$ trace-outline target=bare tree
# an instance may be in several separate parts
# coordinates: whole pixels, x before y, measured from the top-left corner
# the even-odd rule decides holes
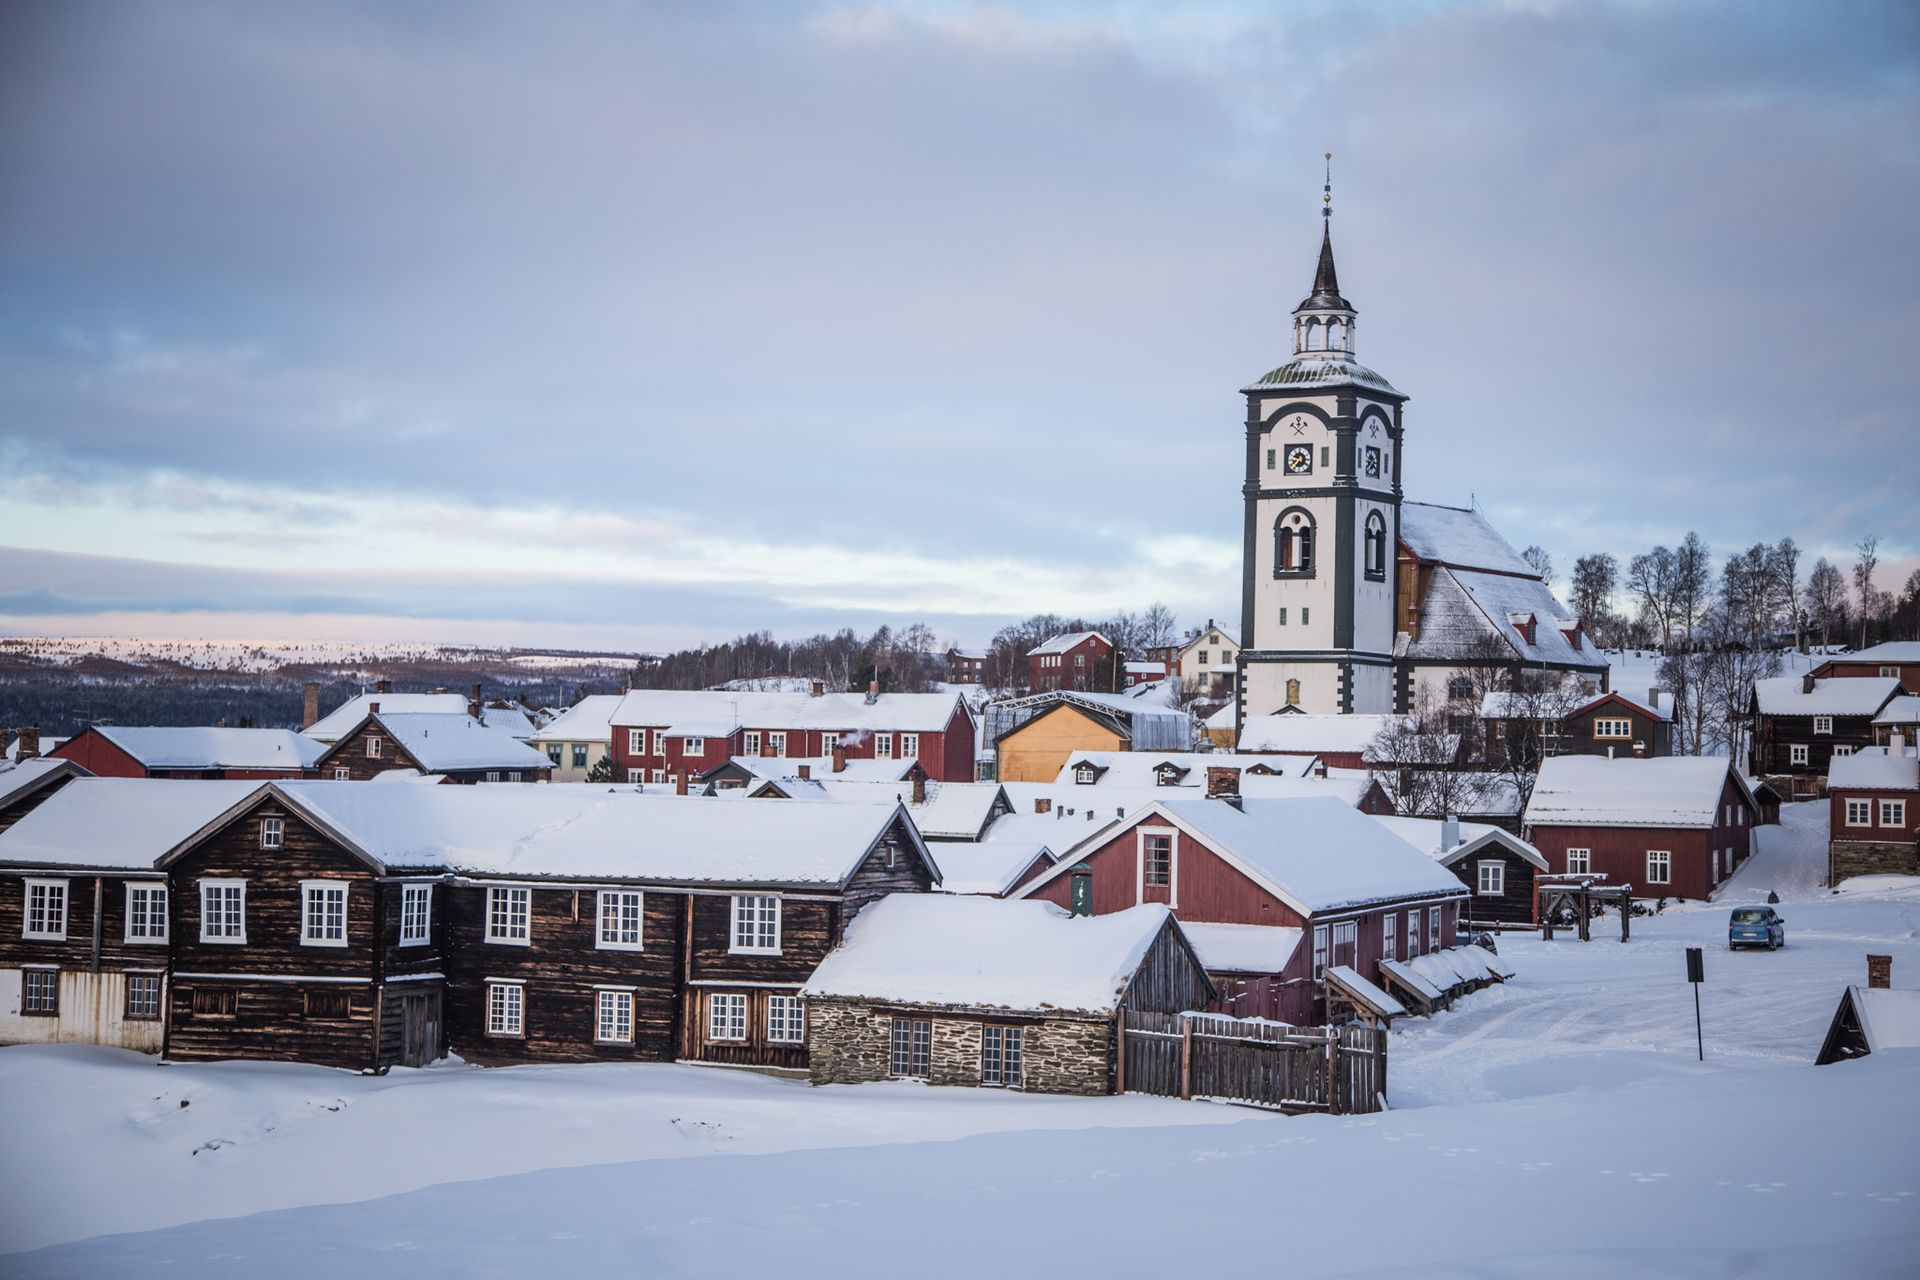
[[[1653,631],[1655,646],[1665,647],[1673,629],[1676,570],[1674,552],[1663,546],[1657,546],[1649,552],[1634,556],[1629,564],[1626,585],[1638,602],[1641,619]]]
[[[1772,549],[1773,580],[1778,600],[1778,607],[1787,613],[1792,626],[1796,651],[1805,652],[1804,615],[1801,606],[1798,568],[1801,552],[1792,537],[1783,537]]]
[[[1154,601],[1141,617],[1142,643],[1149,648],[1161,648],[1177,643],[1179,636],[1177,620],[1173,612],[1162,602]]]
[[[1817,559],[1810,572],[1805,590],[1805,609],[1810,623],[1819,629],[1821,646],[1825,648],[1831,645],[1833,632],[1847,625],[1847,591],[1845,578],[1840,571],[1825,558]]]
[[[1423,685],[1416,695],[1413,713],[1391,718],[1368,747],[1370,771],[1402,815],[1434,818],[1478,812],[1500,782],[1489,771],[1458,768],[1460,738],[1448,725],[1445,709],[1434,700],[1429,689]]]
[[[1488,766],[1511,785],[1523,812],[1543,761],[1560,753],[1562,724],[1567,717],[1591,696],[1579,681],[1539,672],[1517,672],[1510,687],[1492,695],[1488,709],[1493,713],[1485,755]]]
[[[1554,578],[1554,567],[1549,553],[1539,545],[1535,544],[1527,547],[1522,553],[1522,557],[1538,574],[1544,583],[1551,588]]]
[[[1724,746],[1731,759],[1745,762],[1750,744],[1751,721],[1749,711],[1754,681],[1779,674],[1780,656],[1769,648],[1748,645],[1740,627],[1719,610],[1711,610],[1702,627],[1703,641],[1696,672],[1700,735],[1709,746]]]
[[[1674,620],[1681,628],[1687,644],[1691,644],[1700,613],[1709,605],[1713,593],[1714,573],[1710,549],[1696,532],[1689,531],[1681,546],[1674,552]]]
[[[1852,581],[1860,602],[1859,614],[1860,626],[1859,648],[1867,647],[1867,630],[1870,618],[1877,613],[1877,594],[1873,584],[1873,577],[1879,561],[1877,535],[1871,535],[1857,544],[1857,558],[1852,570]]]
[[[1659,681],[1672,693],[1674,704],[1674,729],[1677,739],[1675,746],[1676,751],[1697,756],[1703,752],[1707,713],[1704,672],[1709,656],[1690,645],[1667,655],[1659,669]]]
[[[1611,600],[1616,588],[1618,575],[1618,561],[1611,555],[1604,552],[1580,557],[1575,563],[1572,579],[1572,602],[1577,619],[1587,634],[1600,637],[1611,615]]]

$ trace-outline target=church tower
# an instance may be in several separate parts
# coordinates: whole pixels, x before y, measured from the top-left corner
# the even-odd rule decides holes
[[[1293,312],[1293,359],[1243,389],[1246,400],[1245,530],[1238,719],[1295,709],[1307,713],[1386,713],[1394,709],[1395,562],[1400,528],[1402,407],[1407,398],[1355,359],[1355,309],[1340,293],[1330,236],[1330,172],[1323,194],[1323,236],[1311,293]]]

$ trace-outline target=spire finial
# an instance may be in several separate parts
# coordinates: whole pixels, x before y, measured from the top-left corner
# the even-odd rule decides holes
[[[1326,174],[1323,189],[1323,219],[1330,220],[1331,206],[1331,178],[1330,173],[1331,151],[1324,154],[1326,165]]]

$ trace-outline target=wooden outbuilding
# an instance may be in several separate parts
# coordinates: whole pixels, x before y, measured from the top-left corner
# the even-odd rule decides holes
[[[253,780],[311,777],[326,747],[309,737],[284,729],[210,727],[90,725],[49,753],[52,757],[74,761],[98,777]]]
[[[1920,1049],[1920,991],[1890,988],[1890,955],[1869,955],[1869,980],[1866,986],[1849,986],[1844,993],[1816,1058],[1816,1065],[1827,1065],[1890,1049]]]

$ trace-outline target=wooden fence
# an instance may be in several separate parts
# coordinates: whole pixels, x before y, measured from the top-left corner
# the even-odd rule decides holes
[[[1386,1032],[1362,1025],[1302,1028],[1274,1022],[1202,1013],[1160,1014],[1129,1009],[1124,1011],[1119,1084],[1123,1091],[1186,1098],[1201,1098],[1275,1108],[1291,1113],[1357,1114],[1381,1111],[1386,1084]]]

